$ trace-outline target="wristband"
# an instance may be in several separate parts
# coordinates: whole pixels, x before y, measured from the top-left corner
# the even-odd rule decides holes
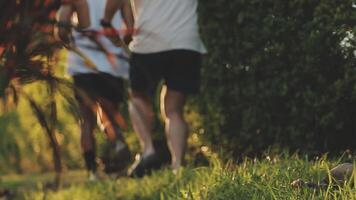
[[[112,26],[111,22],[109,22],[103,19],[101,19],[100,22],[101,26],[103,26],[105,28],[111,28]]]

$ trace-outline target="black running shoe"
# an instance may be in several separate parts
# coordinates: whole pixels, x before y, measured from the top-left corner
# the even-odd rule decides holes
[[[107,173],[115,173],[122,174],[123,171],[126,171],[127,168],[132,159],[131,158],[131,154],[129,149],[127,145],[118,141],[117,142],[111,145],[104,152],[104,156],[103,154],[102,159],[104,166],[104,171]]]
[[[155,154],[150,155],[145,157],[143,157],[139,154],[138,153],[135,157],[135,161],[128,171],[128,176],[133,177],[138,177],[138,178],[142,177],[147,174],[150,174],[152,170],[158,169],[161,167],[162,163],[158,156]]]

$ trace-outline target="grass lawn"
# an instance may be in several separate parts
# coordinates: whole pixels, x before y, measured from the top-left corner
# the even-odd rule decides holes
[[[339,161],[331,161],[325,158],[318,159],[317,161],[308,161],[308,159],[296,155],[292,156],[268,156],[263,159],[246,159],[242,163],[236,164],[230,162],[222,164],[218,159],[212,159],[210,167],[187,167],[183,169],[176,175],[172,174],[170,170],[163,169],[141,179],[124,178],[120,178],[116,180],[108,178],[104,180],[95,182],[87,182],[85,178],[85,172],[81,171],[70,171],[65,173],[64,178],[64,186],[57,192],[44,189],[43,184],[52,178],[53,174],[23,175],[9,175],[3,176],[0,186],[12,189],[16,194],[14,199],[66,199],[70,200],[103,199],[121,199],[125,200],[136,199],[198,199],[225,200],[234,199],[243,200],[254,199],[258,200],[269,199],[293,199],[297,200],[310,199],[342,199],[347,200],[356,199],[356,189],[355,178],[345,185],[316,190],[309,188],[294,188],[289,185],[292,181],[299,178],[310,181],[321,181],[329,169],[336,165]]]

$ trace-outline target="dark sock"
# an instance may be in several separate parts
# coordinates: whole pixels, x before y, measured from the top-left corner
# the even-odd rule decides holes
[[[95,156],[95,152],[94,150],[91,150],[84,152],[83,157],[84,155],[84,157],[87,170],[92,172],[96,172],[97,164],[96,166]]]
[[[117,126],[113,126],[115,127],[115,134],[117,138],[117,140],[121,141],[121,142],[125,143],[125,141],[121,130],[119,126],[115,125]]]

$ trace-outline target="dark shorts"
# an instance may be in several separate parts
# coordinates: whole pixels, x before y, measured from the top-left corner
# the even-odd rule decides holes
[[[186,94],[193,94],[199,92],[200,82],[200,70],[202,59],[202,55],[198,52],[187,50],[172,50],[156,53],[143,54],[137,53],[133,53],[130,62],[130,86],[133,90],[145,93],[149,95],[154,95],[158,85],[162,79],[168,88]]]
[[[111,75],[106,73],[101,73],[97,74],[91,73],[93,74],[82,74],[74,75],[73,78],[74,82],[74,86],[84,92],[90,98],[94,101],[98,101],[98,98],[103,98],[110,101],[114,103],[119,103],[123,101],[124,87],[124,83],[122,78],[115,77]],[[75,96],[78,101],[83,101],[83,95],[75,91]]]

